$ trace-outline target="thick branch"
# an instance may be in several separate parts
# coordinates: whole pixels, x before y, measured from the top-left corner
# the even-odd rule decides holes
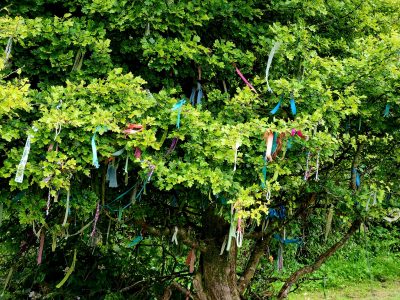
[[[254,275],[258,265],[260,259],[263,255],[268,244],[270,239],[270,237],[267,238],[261,241],[261,239],[257,240],[253,251],[252,252],[250,257],[245,271],[241,277],[240,278],[238,283],[238,287],[240,295],[244,295],[243,294],[250,283]]]
[[[354,234],[361,224],[361,220],[356,220],[352,225],[348,231],[342,238],[342,239],[335,244],[324,253],[320,255],[312,265],[309,265],[302,268],[293,273],[287,280],[281,289],[278,295],[278,299],[282,299],[286,298],[293,284],[294,284],[302,277],[307,274],[309,274],[315,271],[331,256],[346,243],[349,238]]]

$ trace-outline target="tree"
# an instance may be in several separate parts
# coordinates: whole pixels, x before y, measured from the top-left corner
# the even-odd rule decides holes
[[[380,218],[390,204],[388,197],[398,197],[399,135],[398,124],[399,61],[398,2],[389,0],[369,1],[269,1],[145,1],[142,5],[125,1],[20,1],[16,3],[7,0],[0,21],[0,35],[5,48],[0,89],[1,147],[0,181],[4,219],[2,229],[3,274],[11,274],[5,285],[12,284],[12,273],[26,267],[26,276],[18,273],[20,288],[38,282],[36,290],[48,295],[79,295],[84,287],[92,289],[86,296],[102,296],[118,291],[125,294],[133,292],[170,297],[173,289],[195,299],[238,299],[245,296],[261,258],[276,237],[276,250],[289,240],[284,237],[300,235],[300,228],[308,216],[330,205],[339,211],[344,229],[349,228],[340,240],[328,246],[315,262],[300,269],[287,279],[277,297],[284,298],[296,280],[317,268],[347,240],[369,217]],[[39,247],[38,262],[44,283],[34,278],[32,257]],[[249,258],[238,256],[242,233]],[[149,291],[149,282],[142,278],[143,273],[157,281]],[[18,294],[18,284],[9,289]]]

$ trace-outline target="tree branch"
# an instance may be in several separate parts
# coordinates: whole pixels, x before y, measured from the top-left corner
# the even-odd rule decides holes
[[[349,238],[354,234],[361,224],[361,220],[357,219],[352,225],[349,229],[347,233],[342,237],[342,239],[335,244],[317,258],[315,262],[311,265],[306,266],[300,269],[295,272],[288,278],[278,294],[278,299],[282,299],[286,298],[293,284],[295,284],[299,279],[305,275],[313,272],[316,270],[331,256],[346,243]]]

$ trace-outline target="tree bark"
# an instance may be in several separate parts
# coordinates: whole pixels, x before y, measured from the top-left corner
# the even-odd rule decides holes
[[[354,234],[361,224],[361,220],[356,220],[352,225],[348,231],[342,238],[342,239],[335,244],[324,253],[320,255],[317,259],[312,265],[306,266],[298,270],[291,275],[287,280],[281,289],[278,295],[278,299],[282,299],[286,298],[293,284],[297,282],[300,278],[307,274],[314,272],[316,270],[331,256],[346,243],[349,238]]]

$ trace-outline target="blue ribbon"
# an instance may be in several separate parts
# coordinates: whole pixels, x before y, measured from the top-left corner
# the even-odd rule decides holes
[[[281,104],[281,99],[276,106],[272,109],[270,113],[273,115],[276,114],[279,109]]]
[[[179,130],[180,126],[180,122],[181,112],[182,107],[186,102],[187,101],[183,99],[181,100],[172,107],[172,110],[176,110],[178,111],[177,122],[176,126]]]
[[[358,189],[361,183],[360,175],[358,171],[356,170],[358,169],[353,168],[353,174],[354,172],[356,177],[355,180],[356,186]]]
[[[390,112],[390,105],[391,104],[387,103],[385,109],[383,117],[384,115],[384,117],[388,117]]]
[[[290,101],[291,111],[293,115],[296,115],[297,111],[295,101],[292,95]]]
[[[135,239],[131,241],[128,245],[128,247],[133,247],[135,246],[143,240],[143,238],[140,234],[140,236],[135,237]]]
[[[283,244],[294,244],[301,245],[303,243],[302,238],[287,239],[283,239],[279,234],[274,234],[274,238],[278,241]]]
[[[190,97],[190,102],[194,107],[195,103],[194,101],[195,97],[196,89],[193,87],[192,90]]]
[[[280,219],[282,219],[281,220],[285,218],[286,209],[285,208],[282,204],[278,209],[271,208],[268,210],[268,214],[267,219],[271,219],[271,220],[275,218]]]
[[[197,104],[200,105],[201,105],[201,101],[203,97],[203,93],[201,84],[198,81],[197,83],[197,92],[198,90],[197,99]]]

